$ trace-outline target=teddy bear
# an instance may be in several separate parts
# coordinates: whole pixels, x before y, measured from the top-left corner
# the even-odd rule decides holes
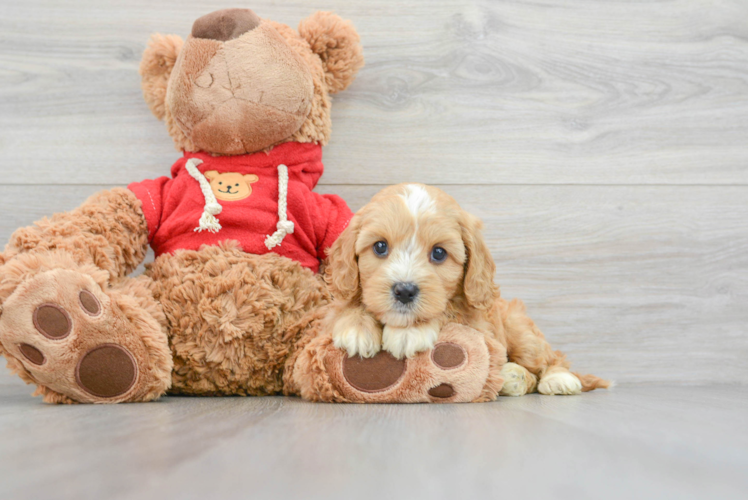
[[[297,29],[262,18],[249,9],[225,9],[197,18],[188,37],[153,35],[139,64],[144,98],[154,115],[163,121],[181,156],[171,168],[171,175],[97,193],[73,211],[57,214],[15,232],[0,257],[0,350],[9,367],[49,403],[111,403],[152,401],[165,394],[213,396],[291,394],[317,400],[390,402],[472,400],[478,398],[492,369],[487,346],[462,344],[460,356],[470,354],[470,362],[441,367],[431,359],[456,359],[424,353],[408,363],[383,356],[373,359],[349,358],[334,347],[319,326],[332,296],[319,270],[328,250],[354,215],[341,197],[313,192],[323,172],[321,149],[331,135],[331,94],[347,89],[364,63],[358,34],[351,23],[330,12],[317,12],[301,22]],[[461,327],[454,325],[442,332],[442,347],[460,344]],[[462,388],[458,396],[433,389],[445,376]],[[130,276],[144,260],[149,245],[157,256],[141,276]]]

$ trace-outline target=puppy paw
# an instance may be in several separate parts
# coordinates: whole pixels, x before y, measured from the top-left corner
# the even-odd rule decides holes
[[[382,345],[382,331],[377,321],[373,318],[367,315],[344,315],[339,318],[333,326],[332,336],[335,347],[346,351],[349,356],[360,356],[364,358],[372,358],[380,352]]]
[[[524,395],[531,391],[534,386],[534,376],[528,372],[525,368],[515,363],[508,362],[504,365],[500,373],[504,379],[504,383],[500,392],[500,396],[510,396],[515,397]]]
[[[538,385],[538,392],[545,395],[573,395],[582,393],[582,385],[579,379],[571,373],[565,370],[557,370],[549,373],[542,377]]]
[[[439,336],[438,326],[435,322],[425,323],[425,324],[402,328],[385,325],[383,330],[382,347],[397,359],[409,358],[413,358],[416,354],[433,348]]]

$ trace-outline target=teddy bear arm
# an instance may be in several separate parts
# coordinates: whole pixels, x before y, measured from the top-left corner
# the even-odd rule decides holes
[[[145,258],[148,246],[148,227],[141,208],[141,203],[129,189],[115,188],[96,193],[76,209],[37,221],[34,225],[16,230],[12,235],[0,262],[7,263],[23,254],[41,254],[48,253],[65,254],[66,259],[71,259],[80,265],[92,265],[109,273],[110,278],[123,277],[132,272]]]

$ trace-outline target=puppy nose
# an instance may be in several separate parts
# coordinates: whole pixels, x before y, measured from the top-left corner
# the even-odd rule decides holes
[[[192,36],[196,38],[210,39],[224,42],[237,38],[245,33],[254,29],[261,23],[261,19],[250,9],[230,8],[213,12],[199,18],[193,23],[192,32]]]
[[[406,283],[400,282],[393,285],[392,291],[395,297],[398,301],[404,304],[407,304],[413,301],[417,296],[419,292],[419,289],[417,285],[413,283]]]

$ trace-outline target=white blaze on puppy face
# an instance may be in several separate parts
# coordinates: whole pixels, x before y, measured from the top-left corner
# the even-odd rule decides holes
[[[405,202],[406,206],[412,215],[417,220],[422,215],[428,212],[432,212],[434,208],[434,201],[427,191],[424,186],[415,184],[409,184],[405,186],[405,192],[399,195]]]
[[[466,256],[458,219],[460,210],[453,200],[437,189],[415,184],[407,184],[386,189],[367,206],[362,218],[362,227],[356,243],[356,253],[359,257],[359,274],[364,307],[383,324],[402,328],[433,319],[444,312],[448,302],[458,290],[462,278]],[[403,304],[396,300],[392,289],[396,283],[414,283],[420,292],[412,303]],[[430,258],[432,250],[435,245],[443,247],[450,255],[445,263],[433,263]],[[386,241],[389,253],[385,256],[376,256],[371,247],[378,241]]]
[[[388,274],[393,284],[400,282],[412,282],[418,285],[418,281],[428,272],[428,258],[423,257],[428,255],[427,251],[418,241],[419,218],[433,211],[434,201],[423,186],[413,184],[405,185],[405,192],[399,195],[413,219],[413,229],[404,241],[392,249],[386,266]]]
[[[419,256],[425,251],[418,243],[414,237],[410,237],[402,246],[392,249],[389,257],[388,262],[385,266],[388,275],[393,284],[399,282],[405,283],[410,282],[416,283],[423,271]]]

